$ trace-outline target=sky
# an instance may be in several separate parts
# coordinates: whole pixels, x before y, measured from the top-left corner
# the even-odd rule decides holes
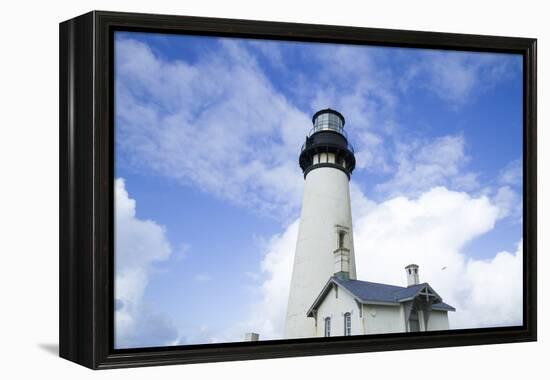
[[[115,348],[126,348],[242,341],[246,332],[258,332],[261,339],[282,339],[304,178],[297,162],[301,146],[311,127],[311,116],[319,109],[330,107],[345,115],[348,137],[355,149],[357,165],[350,182],[355,249],[358,279],[406,286],[405,265],[414,262],[420,265],[420,281],[427,281],[457,311],[449,315],[451,329],[522,325],[522,59],[520,55],[189,36],[130,32],[115,32]]]

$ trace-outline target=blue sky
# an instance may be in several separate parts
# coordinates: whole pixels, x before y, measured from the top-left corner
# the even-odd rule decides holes
[[[346,128],[356,152],[357,164],[351,183],[355,241],[359,278],[399,284],[405,280],[400,263],[409,258],[421,263],[421,276],[458,307],[451,328],[522,324],[515,308],[521,301],[521,254],[522,56],[393,48],[118,32],[115,36],[115,104],[117,248],[116,252],[117,348],[233,341],[254,330],[266,339],[280,338],[303,180],[297,161],[299,149],[311,125],[311,115],[320,108],[332,107],[346,116]],[[378,233],[381,225],[393,226],[405,217],[410,227]],[[405,254],[398,247],[408,243],[415,247]],[[451,267],[444,273],[435,268],[441,262]],[[515,300],[510,307],[499,300]],[[421,243],[414,243],[419,236],[426,236]]]

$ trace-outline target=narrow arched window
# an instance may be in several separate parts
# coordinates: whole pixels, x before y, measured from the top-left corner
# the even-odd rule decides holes
[[[348,312],[344,314],[344,335],[346,336],[350,336],[351,334],[351,314]]]
[[[340,230],[338,233],[338,248],[340,249],[344,248],[345,240],[345,235],[346,235],[345,231]]]
[[[331,319],[330,317],[326,317],[325,319],[324,330],[324,336],[326,337],[330,337],[331,329]]]

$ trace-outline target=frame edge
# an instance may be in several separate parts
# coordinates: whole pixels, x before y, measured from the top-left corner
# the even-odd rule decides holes
[[[59,245],[59,356],[89,368],[96,368],[94,359],[95,333],[93,329],[95,299],[93,289],[94,277],[92,239],[93,234],[92,223],[94,218],[90,207],[94,204],[92,190],[94,181],[93,172],[93,159],[91,143],[93,139],[93,120],[90,116],[94,108],[93,43],[93,11],[59,24],[59,189]]]
[[[472,345],[533,341],[537,339],[536,243],[536,39],[427,32],[258,21],[94,11],[60,24],[60,281],[60,356],[89,368],[96,369],[273,358]],[[168,348],[162,352],[144,348],[142,352],[114,353],[109,346],[107,319],[110,309],[104,295],[108,293],[107,280],[109,265],[108,233],[105,229],[105,219],[110,216],[104,209],[108,196],[102,193],[110,186],[106,167],[109,155],[106,140],[109,136],[108,115],[110,96],[107,92],[109,77],[107,60],[109,28],[113,25],[140,25],[149,29],[162,21],[162,29],[191,30],[197,32],[202,28],[209,33],[228,33],[250,38],[281,38],[312,39],[316,36],[328,42],[353,43],[354,34],[358,36],[355,43],[379,43],[387,36],[396,45],[405,32],[412,34],[407,38],[409,46],[422,45],[426,48],[439,48],[447,38],[453,38],[453,43],[446,44],[449,49],[488,49],[492,44],[494,49],[521,51],[524,56],[524,174],[524,250],[524,270],[528,270],[524,280],[524,326],[511,332],[501,331],[465,332],[461,335],[426,339],[422,336],[388,337],[382,341],[375,339],[337,341],[271,342],[261,345],[230,346],[195,349]],[[300,32],[287,31],[285,38],[281,31],[294,28]],[[255,25],[261,30],[253,34]]]

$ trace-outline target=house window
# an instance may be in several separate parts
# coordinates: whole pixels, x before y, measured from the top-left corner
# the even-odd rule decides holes
[[[348,312],[344,314],[344,335],[346,336],[350,336],[351,334],[351,314]]]
[[[324,330],[324,336],[326,337],[330,337],[331,327],[331,319],[330,317],[326,317],[325,319]]]
[[[345,236],[346,235],[345,231],[339,231],[338,234],[338,247],[339,249],[344,248]]]

